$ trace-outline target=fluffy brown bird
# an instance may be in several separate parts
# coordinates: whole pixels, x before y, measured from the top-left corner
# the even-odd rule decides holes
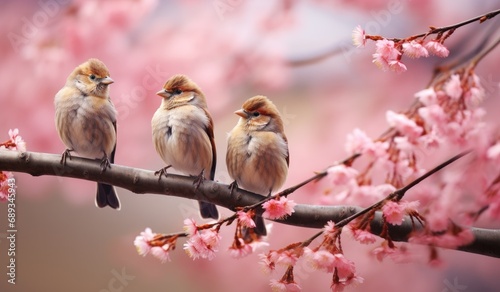
[[[283,185],[286,179],[289,165],[289,157],[288,144],[281,116],[275,105],[266,96],[254,96],[243,103],[242,108],[234,113],[241,117],[237,124],[229,134],[226,161],[228,171],[232,179],[242,188],[258,194],[268,195],[277,190]],[[266,235],[266,228],[262,217],[258,216],[255,219],[257,235]]]
[[[163,88],[156,94],[163,98],[160,106],[152,118],[152,128],[153,142],[157,152],[168,166],[155,173],[161,177],[170,166],[187,175],[199,176],[198,185],[203,178],[214,179],[216,166],[216,149],[214,140],[213,121],[207,107],[205,96],[199,87],[185,75],[176,75],[167,80]],[[209,218],[218,219],[219,215],[214,204],[199,201],[200,213],[203,218]]]
[[[117,113],[111,101],[109,94],[109,85],[114,82],[111,78],[108,70],[104,63],[97,59],[91,59],[76,67],[66,80],[66,84],[55,96],[55,118],[57,131],[61,139],[67,147],[60,162],[64,164],[67,157],[71,158],[70,152],[74,151],[86,158],[101,160],[102,171],[106,170],[114,160],[116,145],[116,117]],[[101,208],[107,206],[116,209],[120,209],[120,202],[112,185],[98,183],[96,199],[96,205]]]

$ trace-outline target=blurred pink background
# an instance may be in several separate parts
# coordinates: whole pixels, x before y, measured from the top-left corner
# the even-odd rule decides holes
[[[200,1],[157,1],[153,0],[73,1],[42,0],[38,1],[3,1],[0,13],[0,59],[0,140],[8,140],[8,129],[18,128],[30,151],[60,153],[65,149],[55,130],[53,98],[73,68],[91,57],[99,58],[107,65],[115,82],[111,87],[112,98],[119,113],[116,163],[155,171],[164,166],[152,146],[150,120],[161,100],[155,93],[172,74],[188,74],[205,92],[214,121],[218,158],[216,180],[230,183],[225,164],[226,136],[238,119],[234,113],[248,97],[259,94],[271,97],[283,115],[290,148],[290,172],[285,186],[291,186],[309,177],[312,173],[346,157],[344,146],[346,134],[358,127],[374,138],[386,129],[385,111],[406,109],[414,99],[413,94],[426,87],[434,66],[443,59],[431,58],[404,61],[408,68],[405,74],[384,73],[371,63],[374,44],[364,49],[351,50],[351,32],[357,24],[373,29],[367,33],[395,37],[403,37],[427,31],[428,26],[450,25],[499,8],[499,1],[397,1],[368,0],[346,1],[245,1],[214,0]],[[17,282],[15,286],[7,283],[6,205],[0,203],[0,267],[0,291],[268,291],[270,278],[281,278],[282,271],[270,276],[261,273],[257,254],[234,261],[225,250],[231,243],[234,226],[223,228],[221,250],[214,261],[192,260],[182,251],[182,239],[171,256],[173,261],[162,265],[156,258],[139,256],[132,243],[136,235],[149,226],[155,231],[167,233],[181,230],[183,218],[197,216],[196,202],[157,195],[138,195],[118,188],[123,210],[97,209],[94,205],[95,183],[56,177],[35,177],[15,173],[17,184]],[[450,291],[455,282],[467,287],[465,291],[494,291],[500,284],[498,259],[452,251],[440,251],[446,265],[433,269],[422,261],[400,265],[387,260],[381,263],[367,255],[374,246],[361,245],[344,235],[343,244],[346,257],[355,262],[359,274],[366,281],[351,291]],[[500,120],[494,109],[499,108],[498,71],[500,56],[497,48],[479,66],[476,73],[494,85],[485,102],[488,121],[497,124]],[[499,26],[499,21],[473,24],[456,31],[446,43],[453,57],[468,51],[491,25]],[[275,224],[269,240],[271,250],[305,239],[317,231]],[[301,266],[296,271],[296,278],[305,291],[328,291],[332,276]],[[324,200],[321,186],[312,185],[298,191],[293,197],[296,202],[313,204]],[[342,53],[310,65],[294,66],[292,61],[310,58],[341,46]],[[391,13],[389,7],[398,7],[396,13]],[[489,227],[500,227],[494,221]]]

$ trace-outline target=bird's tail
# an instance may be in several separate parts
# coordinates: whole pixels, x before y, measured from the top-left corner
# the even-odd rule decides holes
[[[219,214],[215,205],[211,203],[208,203],[199,201],[199,208],[201,217],[206,219],[207,218],[214,218],[212,219],[218,220],[219,218]]]
[[[100,183],[98,183],[97,188],[96,202],[96,206],[103,208],[107,206],[111,207],[111,208],[119,210],[120,208],[120,202],[116,193],[114,186],[106,184]]]

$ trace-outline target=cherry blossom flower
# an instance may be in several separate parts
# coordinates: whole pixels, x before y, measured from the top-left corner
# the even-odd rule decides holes
[[[260,262],[259,262],[261,265],[265,273],[269,273],[275,270],[276,266],[276,263],[279,257],[279,256],[278,252],[274,251],[269,251],[268,253],[264,254],[259,254]]]
[[[325,235],[326,236],[334,237],[335,236],[338,234],[338,230],[335,229],[335,221],[334,223],[331,219],[330,221],[328,221],[324,228],[324,232],[323,232]]]
[[[389,68],[391,70],[397,73],[402,73],[406,71],[407,71],[407,67],[401,62],[397,60],[393,60],[388,62]]]
[[[384,241],[380,246],[372,250],[372,254],[376,257],[378,261],[383,261],[384,258],[393,254],[396,252],[396,248],[392,248],[388,245],[387,241]]]
[[[167,244],[164,245],[160,247],[161,246],[154,246],[153,248],[152,246],[150,251],[153,256],[159,259],[161,263],[166,263],[164,262],[170,261],[169,252],[172,248],[172,245],[171,245],[167,243]]]
[[[250,216],[249,212],[238,211],[237,213],[239,222],[241,223],[241,225],[249,228],[253,228],[256,227],[254,220],[253,221],[251,214]]]
[[[276,262],[281,265],[289,266],[290,265],[295,265],[298,259],[298,256],[295,250],[296,249],[288,249],[279,253],[279,256]]]
[[[232,245],[228,250],[229,250],[230,254],[233,258],[242,258],[252,253],[253,252],[253,248],[250,244],[246,244],[242,238],[236,238]]]
[[[435,88],[428,88],[415,93],[415,95],[414,96],[422,103],[427,106],[431,105],[432,104],[436,104],[437,102],[437,95],[434,89]]]
[[[194,219],[190,218],[192,219],[186,219],[183,221],[184,225],[183,230],[189,235],[187,236],[191,236],[193,235],[197,232],[198,228],[196,223]]]
[[[27,151],[26,150],[26,144],[25,142],[19,134],[19,130],[17,128],[15,129],[9,129],[8,134],[10,139],[6,142],[4,143],[0,143],[0,149],[4,149],[15,150],[23,152]]]
[[[389,223],[395,225],[401,225],[403,221],[405,213],[404,210],[404,206],[396,202],[392,201],[387,201],[382,208],[382,210],[385,220]]]
[[[399,61],[401,54],[399,50],[395,48],[394,42],[386,39],[377,40],[376,45],[376,53],[372,55],[374,59],[373,62],[375,64],[381,69],[385,71],[390,70],[397,72],[402,72],[406,71],[406,66]]]
[[[141,232],[139,236],[136,237],[134,241],[134,245],[136,246],[137,251],[140,255],[145,256],[151,251],[151,245],[148,243],[152,240],[153,240],[156,235],[154,232],[153,234],[151,228],[146,228],[145,231]]]
[[[395,128],[403,135],[407,136],[410,141],[414,141],[423,133],[423,129],[405,115],[403,114],[399,114],[389,110],[386,113],[386,117],[387,121],[390,126]]]
[[[283,218],[290,215],[294,212],[294,208],[297,204],[292,200],[290,200],[285,197],[280,197],[279,199],[275,199],[265,202],[262,206],[265,210],[262,216],[271,219],[278,219]]]
[[[371,139],[360,129],[356,128],[353,132],[347,135],[345,147],[346,152],[351,155],[356,154],[366,154],[373,158],[381,158],[387,156],[387,150],[389,146],[387,142],[381,142],[379,141],[375,142]]]
[[[403,43],[403,46],[402,44],[404,54],[411,58],[428,57],[429,54],[427,50],[421,43],[414,40],[412,41]]]
[[[439,42],[435,40],[433,40],[426,42],[424,45],[425,48],[432,54],[439,57],[446,57],[449,55],[449,51],[444,45]]]
[[[352,35],[353,44],[357,47],[357,48],[365,46],[366,42],[366,35],[364,30],[359,25],[353,30]]]
[[[372,141],[366,134],[366,133],[359,129],[360,128],[355,128],[352,133],[348,134],[346,140],[345,149],[347,153],[351,155],[364,152],[364,151]]]
[[[444,86],[444,90],[448,96],[455,100],[458,100],[461,96],[463,91],[461,83],[460,76],[457,74],[453,74],[448,80]]]
[[[365,230],[349,228],[351,231],[355,240],[356,240],[363,244],[371,244],[375,242],[377,238],[376,236],[369,232]]]
[[[332,253],[325,250],[319,250],[315,252],[309,248],[304,248],[304,257],[306,261],[310,267],[317,270],[321,270],[327,272],[333,272],[334,266],[335,257]]]
[[[12,189],[11,183],[10,185],[9,179],[10,179],[14,177],[12,172],[6,172],[0,171],[0,202],[5,201],[8,199],[10,192],[9,194],[9,189]]]
[[[19,134],[19,130],[17,128],[15,129],[10,129],[8,133],[9,133],[10,141],[16,145],[10,149],[14,150],[17,150],[22,152],[26,152],[26,144],[25,142]]]
[[[327,171],[329,176],[332,180],[334,185],[339,186],[347,185],[351,182],[356,179],[356,178],[359,173],[357,170],[351,167],[348,167],[343,164],[339,164],[341,165],[337,165],[330,167]]]
[[[302,290],[300,286],[296,283],[294,282],[288,283],[283,280],[280,280],[272,279],[270,283],[271,289],[274,292],[298,292]]]
[[[427,125],[432,125],[439,128],[443,128],[446,124],[447,125],[449,121],[448,116],[440,105],[436,104],[432,104],[418,109],[418,113],[423,119]]]
[[[304,248],[304,258],[311,268],[329,273],[332,273],[336,270],[339,278],[343,280],[351,278],[355,276],[355,267],[354,262],[349,260],[341,253],[337,253],[333,254],[326,250],[322,249],[314,251],[309,248]]]
[[[488,148],[487,152],[486,153],[487,158],[490,159],[498,161],[500,157],[500,142],[497,142],[497,143]]]
[[[218,232],[214,230],[210,229],[208,230],[204,230],[200,232],[197,232],[189,238],[189,239],[184,245],[184,249],[189,256],[194,259],[200,258],[204,258],[210,260],[215,259],[215,254],[218,250],[219,243],[221,238]]]

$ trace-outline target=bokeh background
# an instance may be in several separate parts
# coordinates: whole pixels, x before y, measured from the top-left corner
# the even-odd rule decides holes
[[[291,162],[286,187],[308,178],[314,172],[346,157],[344,146],[346,134],[359,127],[374,138],[386,129],[385,111],[406,109],[414,99],[413,94],[426,87],[434,67],[444,60],[433,57],[415,60],[404,59],[409,71],[402,74],[381,71],[370,62],[375,45],[370,44],[364,49],[352,50],[351,33],[356,24],[366,27],[370,34],[399,37],[425,32],[429,26],[446,26],[500,8],[500,3],[494,0],[474,1],[457,0],[431,1],[392,0],[316,1],[183,0],[175,1],[138,0],[85,1],[42,0],[38,1],[2,1],[0,12],[0,140],[8,140],[8,129],[18,127],[30,151],[61,153],[65,148],[55,132],[53,97],[74,67],[91,57],[99,58],[107,65],[115,82],[111,87],[112,98],[119,112],[116,163],[155,171],[164,166],[154,150],[151,140],[150,120],[161,99],[155,93],[172,74],[185,73],[195,80],[205,93],[214,119],[218,159],[216,180],[230,183],[225,165],[226,135],[238,120],[234,113],[248,97],[259,94],[271,97],[283,115],[290,148]],[[221,250],[213,261],[192,260],[182,251],[182,241],[171,255],[172,261],[164,264],[149,256],[144,258],[137,254],[132,240],[146,227],[164,233],[181,231],[183,218],[197,216],[197,203],[182,199],[155,195],[138,195],[118,188],[123,210],[98,209],[94,205],[95,183],[56,177],[34,177],[24,174],[15,174],[18,189],[17,204],[17,285],[7,284],[6,204],[0,206],[0,291],[268,291],[270,278],[281,278],[281,273],[268,276],[261,272],[257,254],[234,261],[225,250],[230,244],[234,227],[223,228]],[[409,263],[379,262],[368,254],[376,245],[363,246],[344,235],[343,245],[346,257],[354,261],[365,282],[351,291],[495,291],[500,285],[498,259],[452,251],[440,251],[444,263],[440,268],[426,265],[425,256]],[[500,107],[498,86],[500,55],[497,48],[478,67],[476,72],[489,86],[485,107],[490,111],[485,118],[492,123],[500,122],[496,109]],[[446,43],[453,58],[470,50],[491,29],[498,30],[500,22],[490,21],[483,24],[473,24],[456,31]],[[308,237],[316,231],[275,224],[269,240],[271,250]],[[295,276],[305,291],[328,291],[332,275],[311,271],[307,266],[298,266]],[[321,186],[313,184],[298,191],[292,198],[299,203],[328,203]],[[323,55],[330,55],[318,61],[314,59]],[[500,227],[494,221],[489,227]]]

